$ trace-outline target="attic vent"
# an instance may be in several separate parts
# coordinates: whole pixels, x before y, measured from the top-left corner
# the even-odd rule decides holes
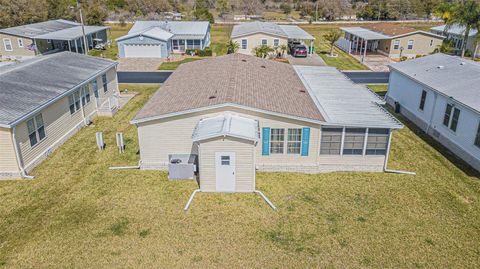
[[[301,89],[300,91],[301,93],[305,93],[306,92],[305,89]]]
[[[266,68],[266,66],[264,65],[262,65],[261,68]]]
[[[242,59],[242,62],[247,62],[247,60],[246,59]]]
[[[442,69],[446,68],[442,65],[437,66],[438,69]]]

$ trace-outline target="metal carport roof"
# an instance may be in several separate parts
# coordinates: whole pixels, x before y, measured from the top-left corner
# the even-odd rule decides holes
[[[314,37],[307,32],[301,28],[295,25],[279,25],[279,26],[287,35],[289,39],[308,40],[315,40],[315,37]]]
[[[365,40],[378,40],[391,39],[391,37],[374,31],[365,28],[359,27],[342,27],[340,29],[346,32],[359,37]]]
[[[36,39],[40,39],[61,40],[67,40],[65,41],[73,40],[77,39],[83,36],[82,26],[76,26],[74,27],[65,29],[40,35],[33,37]],[[85,34],[87,35],[101,31],[109,28],[110,27],[102,26],[84,26],[85,30]]]

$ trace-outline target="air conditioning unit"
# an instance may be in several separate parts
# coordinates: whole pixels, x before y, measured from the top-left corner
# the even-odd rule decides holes
[[[191,154],[170,154],[169,157],[169,163],[168,168],[169,174],[168,178],[171,180],[189,180],[194,179],[197,168],[197,159],[198,159],[197,155]]]
[[[91,117],[85,117],[84,122],[86,126],[87,124],[87,126],[91,124],[92,124],[92,122]]]

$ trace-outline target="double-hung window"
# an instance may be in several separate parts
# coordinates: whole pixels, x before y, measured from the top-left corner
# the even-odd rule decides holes
[[[277,47],[279,46],[279,39],[274,39],[273,44],[276,48]]]
[[[413,49],[414,44],[414,40],[408,40],[407,49],[411,50],[412,49]]]
[[[73,114],[81,108],[80,103],[80,95],[78,90],[68,96],[69,108],[71,114]]]
[[[452,131],[456,132],[460,115],[460,110],[452,105],[451,104],[447,104],[447,105],[444,116],[443,124],[447,127],[451,129]]]
[[[262,39],[261,41],[261,45],[268,45],[268,43],[267,39]]]
[[[27,121],[27,126],[30,143],[32,147],[39,143],[41,141],[46,137],[44,124],[42,114],[37,114],[36,116]]]
[[[247,39],[242,39],[241,42],[241,48],[243,49],[247,49]]]
[[[301,150],[302,140],[302,129],[298,128],[299,129],[295,128],[296,129],[288,129],[287,144],[287,154],[300,154]]]
[[[107,75],[105,74],[102,75],[102,80],[103,88],[104,92],[107,92],[108,90],[108,88]]]
[[[420,101],[419,108],[422,112],[424,110],[427,94],[428,93],[424,90],[422,90],[421,98]]]
[[[97,99],[99,97],[98,90],[98,84],[96,79],[92,81],[92,87],[94,94],[94,95]]]
[[[385,155],[386,153],[387,148],[388,144],[389,130],[387,129],[369,129],[368,131],[368,135],[366,149],[366,155]]]
[[[398,49],[399,49],[400,44],[400,40],[394,40],[394,43],[393,48],[397,50]]]
[[[342,138],[343,128],[322,128],[321,132],[322,132],[321,138],[320,153],[322,155],[340,155],[341,151]]]
[[[270,148],[270,153],[273,154],[283,154],[284,152],[285,133],[284,129],[273,128],[271,129]]]
[[[22,48],[24,47],[23,39],[19,38],[17,39],[18,45],[21,49]]]
[[[5,51],[13,51],[12,43],[10,38],[5,38],[3,39],[4,47]]]
[[[480,148],[480,122],[477,129],[476,137],[474,143],[476,146]]]
[[[365,135],[366,129],[364,128],[346,128],[345,131],[344,143],[343,152],[344,155],[362,155],[363,153]]]
[[[90,102],[90,91],[88,87],[89,86],[83,86],[80,90],[81,99],[82,103],[82,106],[84,106]]]

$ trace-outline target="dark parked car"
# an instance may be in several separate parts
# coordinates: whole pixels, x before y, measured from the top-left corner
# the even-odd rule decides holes
[[[291,49],[291,55],[294,57],[307,57],[308,53],[307,47],[304,45],[298,45],[294,47],[292,51]]]

